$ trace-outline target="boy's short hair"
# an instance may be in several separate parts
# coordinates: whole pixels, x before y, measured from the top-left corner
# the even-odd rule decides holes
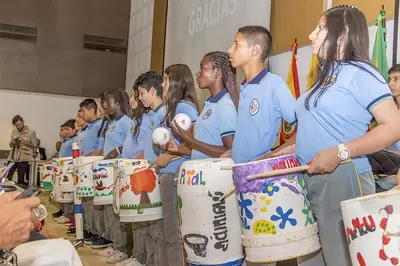
[[[141,74],[135,81],[134,86],[137,86],[137,88],[141,87],[147,90],[148,91],[153,87],[156,91],[158,97],[162,97],[162,86],[163,78],[161,74],[161,73],[153,71],[148,71],[146,72]]]
[[[15,115],[17,116],[14,116],[12,120],[12,124],[14,125],[19,121],[24,121],[23,118],[19,115]]]
[[[88,110],[92,110],[91,109],[95,110],[96,113],[97,111],[97,104],[95,100],[88,98],[84,100],[80,103],[79,107],[82,108],[84,108]]]
[[[393,66],[389,69],[388,73],[389,75],[393,73],[400,73],[400,64],[397,64]]]
[[[247,43],[252,46],[257,44],[260,45],[261,49],[261,60],[264,62],[268,57],[272,47],[272,36],[270,32],[265,27],[253,25],[250,25],[239,28],[238,33],[241,33],[244,37],[245,38]]]
[[[62,126],[63,127],[67,127],[73,129],[75,129],[75,119],[70,119],[66,121]]]

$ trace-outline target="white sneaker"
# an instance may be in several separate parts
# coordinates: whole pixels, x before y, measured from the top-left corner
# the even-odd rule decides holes
[[[115,251],[115,253],[105,261],[110,264],[115,264],[125,260],[128,258],[128,254],[125,253],[120,251]]]
[[[62,216],[57,219],[56,220],[57,223],[62,224],[66,224],[71,223],[71,219],[64,216]]]
[[[114,250],[114,248],[110,246],[103,250],[98,253],[101,256],[106,257],[110,257],[114,255],[114,254],[118,251]]]
[[[145,265],[140,263],[136,258],[131,257],[131,258],[128,259],[116,264],[116,266],[145,266]]]

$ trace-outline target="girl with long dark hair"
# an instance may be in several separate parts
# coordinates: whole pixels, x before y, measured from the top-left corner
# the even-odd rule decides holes
[[[369,58],[369,38],[367,21],[363,13],[354,6],[340,5],[326,11],[309,37],[312,42],[313,53],[320,57],[320,70],[312,88],[297,100],[296,113],[298,123],[296,143],[296,153],[303,165],[311,161],[308,173],[305,177],[312,210],[318,224],[323,255],[326,265],[351,266],[347,240],[343,226],[340,202],[357,197],[375,193],[374,178],[366,155],[383,149],[400,139],[400,114],[395,105],[388,86],[381,74],[372,64]],[[376,119],[378,126],[367,133],[372,116]],[[352,163],[345,163],[348,159],[352,159]],[[306,262],[300,265],[311,265]]]

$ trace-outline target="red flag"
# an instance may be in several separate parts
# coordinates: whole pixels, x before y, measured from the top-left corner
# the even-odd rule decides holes
[[[296,40],[291,47],[290,51],[292,52],[292,55],[287,78],[287,84],[292,94],[296,99],[299,98],[300,94],[300,90],[298,74],[297,65],[297,53],[298,45]],[[286,140],[290,138],[296,132],[296,128],[294,128],[289,124],[285,121],[282,120],[282,123],[280,133],[280,145],[281,145],[286,142]]]

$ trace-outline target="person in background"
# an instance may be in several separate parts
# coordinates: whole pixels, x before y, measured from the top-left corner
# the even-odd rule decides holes
[[[132,120],[131,108],[129,104],[129,97],[124,89],[116,89],[106,93],[106,111],[111,120],[107,132],[106,130],[103,152],[105,159],[111,159],[120,158],[123,144],[129,131]],[[92,248],[97,248],[112,244],[104,250],[100,251],[99,255],[107,257],[106,262],[112,264],[120,262],[127,259],[128,255],[126,252],[126,234],[125,229],[120,222],[118,215],[115,214],[112,204],[104,205],[104,220],[106,231],[109,231],[108,242],[104,242],[96,241],[92,243]]]
[[[389,69],[388,74],[389,74],[388,81],[389,87],[390,89],[395,102],[398,110],[400,110],[400,64],[396,64]],[[387,149],[391,151],[398,152],[400,153],[400,141],[399,141],[388,147]]]
[[[18,170],[18,183],[23,186],[27,187],[29,178],[29,162],[31,162],[33,158],[33,151],[37,146],[37,142],[36,135],[35,131],[26,125],[23,119],[20,115],[16,115],[12,120],[12,123],[15,128],[11,134],[11,139],[8,145],[12,148],[9,154],[8,159],[9,162],[13,162],[15,163],[11,168],[8,173],[8,179],[11,180],[15,170]]]
[[[136,80],[133,86],[130,100],[130,104],[134,112],[134,118],[122,148],[122,159],[144,159],[144,150],[146,142],[150,136],[148,131],[149,123],[149,108],[145,108],[142,103],[138,99],[138,83],[143,86],[143,82],[161,84],[161,75],[155,72],[147,72],[140,75]],[[116,266],[140,266],[145,264],[146,258],[146,251],[145,236],[141,230],[147,227],[147,223],[135,223],[132,225],[133,235],[133,245],[132,256],[128,259],[116,264]],[[160,79],[157,81],[157,76]]]
[[[164,150],[157,158],[155,162],[160,172],[160,191],[163,208],[163,218],[162,229],[164,236],[160,245],[160,261],[168,261],[168,265],[180,266],[185,264],[183,244],[179,236],[179,231],[177,219],[174,215],[174,210],[177,205],[176,192],[176,183],[174,180],[178,175],[179,167],[182,163],[190,159],[190,156],[179,156]],[[163,89],[163,97],[166,104],[166,113],[163,119],[163,126],[170,130],[172,126],[173,120],[176,114],[182,113],[188,115],[192,124],[192,129],[194,132],[195,123],[198,116],[198,107],[197,96],[195,91],[193,75],[189,67],[184,64],[175,64],[166,68],[164,72],[162,85]],[[182,144],[178,135],[172,134],[178,144]]]
[[[60,158],[69,157],[73,156],[72,155],[72,148],[73,144],[77,139],[75,125],[75,119],[70,119],[63,124],[63,131],[65,135],[65,138],[61,146],[60,153]],[[56,219],[54,220],[58,223],[63,224],[69,224],[73,223],[74,219],[74,214],[73,210],[74,208],[74,204],[72,203],[61,203],[60,205],[63,212],[63,215]]]
[[[83,127],[79,136],[79,145],[81,156],[91,156],[95,151],[99,149],[99,138],[98,132],[100,129],[102,121],[97,115],[98,107],[96,103],[93,99],[86,99],[79,104],[82,119],[83,119],[86,124],[84,128]],[[95,212],[95,207],[93,203],[93,198],[82,198],[82,204],[84,211],[84,223],[85,227],[84,236],[84,242],[86,245],[90,245],[94,242],[100,239],[101,232],[97,230]]]
[[[156,128],[161,127],[166,111],[165,105],[162,98],[163,96],[162,83],[163,79],[161,74],[153,71],[149,71],[141,75],[140,78],[136,81],[138,89],[138,98],[145,108],[150,109],[149,113],[148,136],[147,140],[145,141],[144,154],[144,158],[150,163],[154,163],[161,151],[153,144],[152,135]],[[138,229],[143,235],[145,239],[146,251],[146,261],[143,265],[138,262],[136,266],[157,266],[161,264],[160,257],[160,243],[164,237],[162,219],[145,223]],[[168,264],[166,258],[162,263]]]
[[[59,158],[59,150],[60,152],[62,142],[61,141],[57,141],[55,145],[56,151],[50,158],[51,159],[55,158]]]
[[[56,142],[59,143],[60,143],[59,146],[57,154],[57,157],[54,158],[59,158],[59,152],[61,148],[63,142],[66,137],[65,138],[64,125],[63,123],[60,127],[59,132],[60,141]],[[55,219],[60,218],[63,214],[63,210],[62,212],[61,205],[59,211],[52,213],[52,215]],[[52,199],[50,195],[50,200],[52,203]],[[53,201],[53,205],[55,203],[57,203]],[[56,145],[56,150],[57,148],[57,143]],[[58,203],[55,205],[59,205]]]

